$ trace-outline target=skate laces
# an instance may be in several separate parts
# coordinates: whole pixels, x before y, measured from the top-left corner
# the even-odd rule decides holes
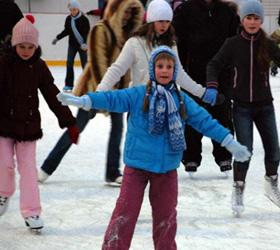
[[[30,216],[26,218],[31,218],[35,220],[38,220],[39,218],[39,216],[37,215],[33,216]]]
[[[8,199],[8,197],[6,197],[0,196],[0,206],[4,206]]]

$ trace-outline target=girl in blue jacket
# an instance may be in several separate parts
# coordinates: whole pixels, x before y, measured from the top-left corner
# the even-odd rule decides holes
[[[153,237],[155,249],[167,249],[172,250],[176,249],[175,237],[177,224],[176,217],[176,209],[178,192],[177,175],[176,170],[179,166],[183,151],[186,148],[183,129],[186,122],[201,133],[219,142],[231,152],[235,158],[242,162],[248,160],[250,155],[246,147],[235,141],[229,131],[212,118],[206,110],[201,107],[187,95],[179,91],[175,83],[178,67],[178,59],[173,50],[166,46],[161,46],[153,51],[149,63],[150,80],[148,84],[126,89],[104,92],[89,93],[81,97],[77,97],[63,92],[56,97],[65,105],[73,105],[88,110],[92,108],[101,109],[116,112],[129,112],[127,131],[124,149],[124,159],[125,165],[123,182],[118,200],[105,235],[102,249],[129,249],[131,241],[143,199],[145,187],[150,183],[149,197],[152,208],[153,226]]]

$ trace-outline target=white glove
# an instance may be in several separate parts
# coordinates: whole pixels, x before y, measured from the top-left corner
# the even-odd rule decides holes
[[[85,51],[89,48],[88,47],[86,43],[85,43],[81,45],[80,48]]]
[[[68,93],[60,93],[55,97],[65,106],[70,105],[75,106],[79,108],[81,108],[87,111],[89,111],[92,107],[92,103],[90,98],[88,95],[84,95],[80,97],[78,97]]]
[[[224,139],[221,144],[223,146],[230,152],[231,152],[236,161],[241,162],[243,162],[248,161],[251,155],[246,146],[240,144],[238,141],[234,140],[233,136],[230,134],[224,138]]]

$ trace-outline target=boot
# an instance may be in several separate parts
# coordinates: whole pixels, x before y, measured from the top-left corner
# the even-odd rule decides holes
[[[185,166],[185,171],[188,172],[196,172],[199,165],[197,162],[187,162],[183,165]]]
[[[278,175],[274,175],[272,176],[265,176],[265,181],[264,185],[265,191],[265,196],[267,196],[273,203],[279,207],[280,207],[280,194],[278,186]]]
[[[233,183],[232,200],[231,199],[232,206],[232,210],[234,214],[236,217],[240,217],[241,215],[244,211],[243,196],[244,196],[245,182],[241,181],[236,181]]]
[[[30,229],[37,232],[41,232],[40,231],[44,226],[43,220],[41,219],[39,215],[35,215],[37,216],[31,216],[24,218],[26,226]]]
[[[220,171],[223,172],[229,171],[233,169],[232,168],[231,160],[226,160],[219,162]]]
[[[38,171],[38,182],[43,183],[48,179],[50,175],[48,175],[41,167]]]

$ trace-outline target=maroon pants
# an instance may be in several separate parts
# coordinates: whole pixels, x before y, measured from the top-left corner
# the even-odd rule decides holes
[[[175,250],[177,249],[175,240],[177,225],[176,217],[177,213],[176,209],[178,192],[177,171],[173,170],[164,174],[157,174],[146,171],[140,170],[126,166],[124,172],[124,176],[119,196],[109,224],[105,234],[102,250],[125,250],[129,249],[137,220],[139,215],[143,199],[145,189],[148,182],[150,183],[149,198],[152,209],[153,225],[153,236],[154,246],[156,250]]]

